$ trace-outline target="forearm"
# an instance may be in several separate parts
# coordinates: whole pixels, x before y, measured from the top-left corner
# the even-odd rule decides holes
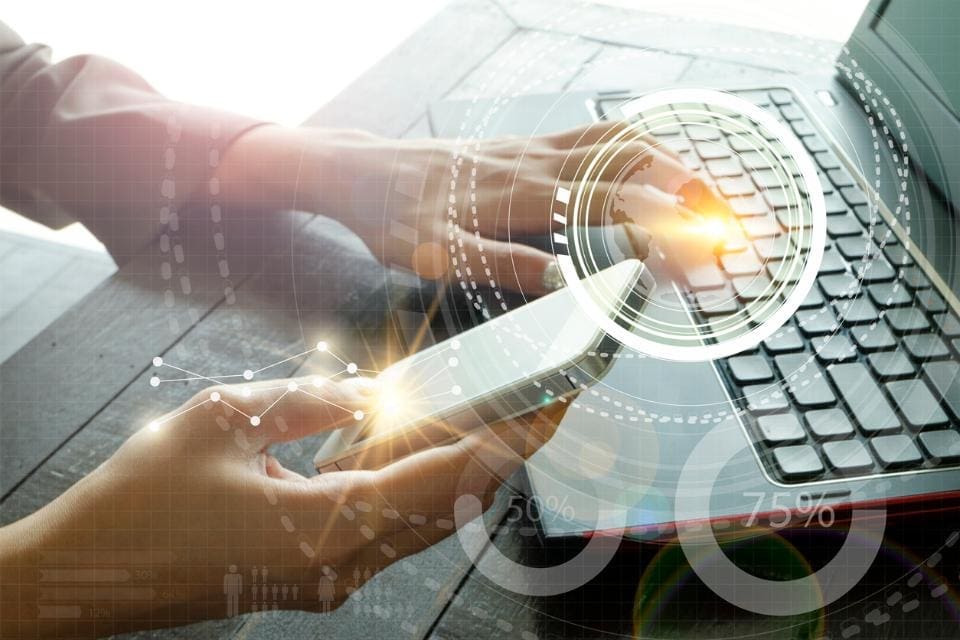
[[[309,128],[293,128],[276,125],[264,125],[250,130],[235,140],[221,158],[214,177],[218,181],[219,199],[226,205],[269,211],[296,209],[323,213],[349,225],[351,191],[364,170],[362,164],[355,160],[358,151],[376,145],[381,139],[362,131]]]
[[[27,517],[0,529],[0,638],[94,638],[131,631],[181,624],[209,616],[195,613],[197,595],[171,586],[169,576],[155,565],[144,572],[130,563],[130,547],[122,542],[122,534],[137,527],[132,521],[140,515],[104,490],[104,478],[99,470],[83,479],[58,498]]]

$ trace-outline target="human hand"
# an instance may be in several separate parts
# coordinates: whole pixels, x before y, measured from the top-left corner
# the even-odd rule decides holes
[[[377,471],[344,471],[306,478],[269,455],[269,446],[353,422],[352,412],[369,410],[375,401],[373,387],[360,379],[314,384],[310,378],[247,384],[249,395],[238,386],[211,387],[199,393],[191,402],[135,433],[110,459],[48,506],[0,531],[0,585],[18,589],[19,598],[1,597],[3,625],[0,635],[13,637],[69,635],[98,636],[136,629],[180,624],[227,615],[225,576],[238,571],[244,578],[240,602],[248,602],[252,567],[268,567],[270,584],[296,585],[300,597],[277,601],[280,607],[324,611],[337,606],[370,575],[450,535],[454,529],[454,503],[461,494],[475,494],[489,507],[499,481],[487,469],[506,477],[551,436],[565,406],[558,402],[536,416],[480,429],[459,443],[420,452]],[[82,620],[36,619],[36,604],[55,586],[38,581],[47,554],[65,551],[76,554],[80,566],[96,558],[96,571],[127,570],[131,578],[123,584],[103,583],[89,605],[110,615]],[[256,428],[249,418],[276,402]],[[153,594],[147,598],[124,597],[134,591]]]
[[[240,138],[226,154],[220,170],[222,189],[229,192],[248,182],[277,185],[286,193],[293,193],[296,207],[335,216],[357,233],[383,262],[406,267],[429,279],[453,278],[458,268],[462,278],[535,295],[546,293],[543,272],[555,260],[551,255],[517,242],[516,237],[550,235],[556,186],[570,186],[578,167],[596,153],[596,145],[624,126],[621,122],[603,122],[555,134],[528,138],[503,137],[486,140],[391,140],[360,132],[260,127]],[[660,191],[678,195],[689,209],[722,208],[724,202],[669,151],[647,136],[625,144],[652,155],[656,161],[643,176],[644,182]],[[614,170],[595,186],[601,202],[616,189]],[[633,255],[645,258],[647,235],[634,231]],[[591,212],[591,224],[602,224],[602,211]],[[632,157],[631,149],[623,149],[622,157]],[[244,160],[254,157],[261,159],[257,164]],[[656,197],[641,193],[640,199]]]

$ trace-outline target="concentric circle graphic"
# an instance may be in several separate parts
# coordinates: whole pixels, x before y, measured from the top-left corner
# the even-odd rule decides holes
[[[558,185],[556,202],[565,226],[564,235],[554,235],[555,245],[567,245],[568,251],[556,250],[558,264],[578,303],[606,332],[625,345],[645,355],[673,361],[698,362],[724,358],[751,349],[776,332],[796,312],[814,284],[823,257],[826,234],[826,210],[816,168],[801,142],[781,123],[759,107],[735,95],[710,89],[684,88],[656,92],[631,100],[620,108],[633,121],[603,143],[579,172],[571,190]],[[784,167],[784,156],[791,156],[801,176],[799,185],[790,172],[780,170],[786,201],[784,217],[794,239],[790,249],[770,282],[760,284],[763,290],[743,310],[720,321],[696,322],[682,302],[683,296],[675,280],[658,277],[658,293],[639,304],[597,289],[581,279],[601,270],[610,260],[608,249],[599,246],[590,232],[598,209],[614,209],[619,204],[596,188],[612,166],[625,166],[618,178],[636,173],[650,163],[647,145],[636,159],[623,158],[624,149],[637,149],[637,143],[665,128],[681,123],[695,123],[703,129],[718,128],[728,137],[746,142],[753,150],[772,158],[774,167]],[[723,237],[702,239],[693,235],[722,236],[728,233],[720,216],[709,212],[696,219],[680,217],[660,230],[661,244],[682,254],[690,243],[723,241]],[[702,144],[713,144],[708,130]],[[619,309],[613,318],[607,309]],[[620,189],[615,197],[622,200]]]

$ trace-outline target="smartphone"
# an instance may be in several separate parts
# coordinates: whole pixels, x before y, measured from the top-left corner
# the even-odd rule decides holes
[[[421,450],[454,442],[484,425],[530,413],[541,406],[575,395],[583,382],[599,377],[610,365],[622,345],[606,334],[579,304],[569,286],[531,302],[397,362],[378,375],[375,408],[355,426],[339,430],[324,443],[314,460],[318,472],[357,469],[376,469]],[[604,292],[604,299],[617,301],[600,307],[615,321],[624,309],[640,310],[655,288],[654,279],[641,261],[631,258],[588,277],[593,281],[583,290]]]

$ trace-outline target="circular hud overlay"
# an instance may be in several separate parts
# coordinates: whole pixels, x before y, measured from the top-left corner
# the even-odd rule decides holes
[[[555,203],[554,251],[565,281],[584,285],[571,287],[580,305],[614,338],[642,354],[668,360],[693,362],[719,359],[752,349],[780,328],[796,312],[813,285],[823,257],[826,237],[826,208],[815,165],[796,136],[772,115],[738,96],[716,90],[680,88],[656,92],[624,102],[619,108],[626,122],[597,141],[594,152],[577,167],[571,188],[557,185]],[[587,277],[629,256],[632,247],[624,222],[642,224],[653,236],[652,250],[646,264],[657,285],[652,291],[634,292],[627,297],[601,289]],[[707,178],[700,162],[688,168],[729,202],[729,209],[716,198],[698,199],[701,182],[680,179],[671,191],[652,193],[642,177],[659,163],[681,161],[677,151],[695,150],[718,179]],[[763,195],[747,187],[757,180],[765,182]],[[723,164],[730,163],[730,174],[724,177]]]

